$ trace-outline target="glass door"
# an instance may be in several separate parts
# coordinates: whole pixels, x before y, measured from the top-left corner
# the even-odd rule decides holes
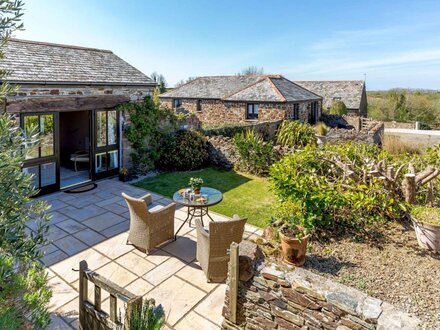
[[[34,186],[40,190],[39,194],[48,193],[54,191],[59,190],[59,176],[57,136],[58,120],[58,113],[31,113],[31,114],[21,114],[21,126],[25,134],[27,143],[24,148],[25,158],[22,170],[26,173],[34,174],[33,178]],[[37,143],[31,142],[34,136],[38,139]]]
[[[93,118],[94,126],[93,167],[94,168],[93,175],[93,179],[97,179],[117,174],[119,169],[119,118],[117,110],[95,110]]]

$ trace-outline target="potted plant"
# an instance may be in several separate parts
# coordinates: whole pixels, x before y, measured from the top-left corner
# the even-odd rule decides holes
[[[272,225],[275,229],[276,237],[278,237],[281,242],[281,249],[284,262],[297,266],[301,266],[304,264],[310,235],[313,230],[314,216],[308,214],[302,206],[298,202],[290,201],[282,204],[276,212],[276,216],[272,220]]]
[[[121,167],[119,171],[119,180],[123,182],[126,182],[128,178],[128,173],[129,175],[128,169],[124,167]]]
[[[202,178],[198,177],[191,177],[189,181],[189,185],[195,194],[200,194],[202,186],[203,186],[204,182]]]
[[[411,217],[415,230],[418,242],[419,245],[424,248],[436,252],[440,252],[440,208],[418,206],[413,208],[411,212]]]

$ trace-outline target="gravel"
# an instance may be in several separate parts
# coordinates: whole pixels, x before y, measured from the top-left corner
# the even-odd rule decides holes
[[[418,246],[413,228],[407,223],[392,223],[378,228],[372,236],[364,237],[333,234],[333,238],[312,242],[304,267],[319,274],[333,279],[346,285],[354,287],[372,296],[395,305],[408,312],[418,316],[422,321],[427,329],[440,329],[440,254],[431,253],[422,249]]]

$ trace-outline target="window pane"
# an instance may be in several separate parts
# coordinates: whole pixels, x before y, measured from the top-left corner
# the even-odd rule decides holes
[[[48,186],[56,183],[56,170],[55,163],[46,163],[48,164],[44,164],[40,165],[41,169],[41,187]]]
[[[108,152],[109,162],[108,168],[109,170],[113,169],[118,168],[118,151],[116,150],[114,151],[110,151]]]
[[[253,112],[253,105],[252,104],[248,104],[247,107],[247,112],[248,114],[252,114]]]
[[[25,153],[25,159],[39,158],[39,145],[34,140],[33,142],[32,136],[39,133],[38,116],[35,115],[31,116],[24,116],[24,133],[26,138]]]
[[[98,111],[96,114],[96,126],[97,124],[96,139],[97,139],[96,143],[98,147],[105,146],[107,145],[107,141],[106,116],[106,112],[104,111]]]
[[[41,153],[41,157],[48,156],[52,156],[54,153],[54,142],[53,138],[54,128],[54,115],[41,115],[40,118],[40,134],[39,139],[40,137]]]
[[[117,123],[117,112],[115,111],[108,111],[108,145],[112,145],[117,144],[117,128],[118,130]]]
[[[254,114],[258,114],[259,112],[259,105],[258,104],[254,104]]]
[[[105,152],[103,153],[96,154],[95,165],[95,171],[96,173],[103,172],[107,170],[107,155]]]
[[[35,188],[39,188],[39,175],[38,166],[35,166],[31,167],[23,168],[23,172],[27,174],[32,174],[33,176],[32,181],[33,185]]]

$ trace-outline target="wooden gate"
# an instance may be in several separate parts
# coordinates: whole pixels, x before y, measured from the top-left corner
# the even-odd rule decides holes
[[[129,318],[133,310],[142,308],[142,297],[134,295],[125,289],[110,281],[89,269],[86,261],[82,260],[79,265],[80,266],[79,283],[79,319],[80,329],[84,330],[88,330],[92,329],[97,330],[120,329],[124,328],[127,329],[130,321]],[[110,295],[110,315],[101,309],[101,289],[107,291]],[[117,318],[117,298],[127,304],[127,308],[125,314],[125,322]],[[88,302],[88,281],[94,283],[94,303]]]

